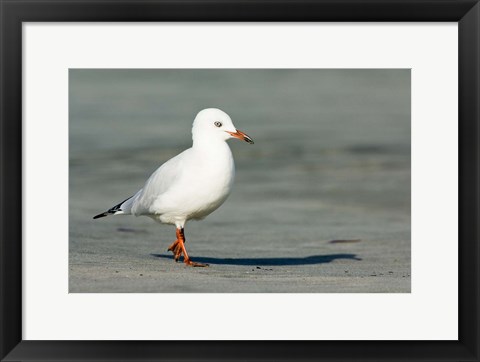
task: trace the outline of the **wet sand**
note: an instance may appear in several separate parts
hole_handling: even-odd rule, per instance
[[[70,187],[69,292],[369,292],[410,292],[410,74],[408,70],[200,70],[70,70]],[[200,222],[189,222],[186,227],[187,247],[192,260],[211,264],[209,268],[192,268],[174,262],[167,248],[176,236],[174,226],[157,224],[146,217],[119,216],[92,220],[92,216],[132,195],[159,165],[191,145],[191,124],[196,113],[205,107],[218,107],[230,114],[236,126],[256,140],[254,146],[235,140],[229,141],[236,163],[236,179],[232,194],[221,208]]]

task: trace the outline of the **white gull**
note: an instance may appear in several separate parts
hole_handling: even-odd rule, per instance
[[[192,266],[204,266],[208,265],[191,261],[185,248],[185,239],[184,228],[187,220],[201,220],[221,206],[231,192],[235,173],[234,160],[230,149],[226,141],[231,138],[237,138],[253,144],[253,140],[249,136],[235,128],[229,115],[218,109],[211,108],[202,110],[198,113],[193,123],[192,134],[193,146],[172,158],[159,167],[149,178],[143,187],[131,197],[116,205],[107,211],[95,216],[94,219],[112,215],[123,215],[148,216],[160,223],[176,225],[177,240],[167,249],[173,252],[175,261],[178,261],[183,254],[185,264]]]

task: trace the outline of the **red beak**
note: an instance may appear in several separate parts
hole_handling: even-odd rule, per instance
[[[253,139],[248,136],[248,135],[237,129],[236,132],[232,132],[226,131],[228,133],[232,136],[241,140],[243,140],[251,144],[255,144],[254,143]]]

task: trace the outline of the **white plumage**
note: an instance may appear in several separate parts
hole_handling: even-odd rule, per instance
[[[183,253],[185,264],[196,266],[205,266],[190,261],[183,245],[185,241],[183,231],[186,222],[191,219],[199,220],[204,218],[222,205],[229,195],[232,188],[235,172],[234,160],[230,149],[226,141],[231,138],[238,138],[253,144],[252,139],[244,133],[235,128],[231,119],[226,113],[218,109],[210,108],[198,113],[193,123],[192,132],[193,146],[164,163],[149,177],[142,189],[135,193],[135,195],[94,218],[98,218],[110,215],[123,215],[148,216],[161,223],[177,225],[177,241],[168,249],[173,251],[176,261]]]

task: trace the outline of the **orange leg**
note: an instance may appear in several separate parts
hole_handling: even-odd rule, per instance
[[[182,245],[185,241],[183,230],[184,229],[178,229],[177,227],[176,232],[176,237],[177,237],[176,241],[171,244],[168,249],[168,251],[172,251],[174,255],[174,259],[177,263],[178,262],[183,252]]]
[[[174,255],[174,259],[177,263],[183,253],[184,257],[184,264],[195,267],[205,267],[209,264],[204,264],[191,261],[189,257],[184,244],[186,242],[184,234],[184,230],[182,227],[181,229],[177,228],[176,233],[177,240],[169,246],[168,251],[172,251]]]

